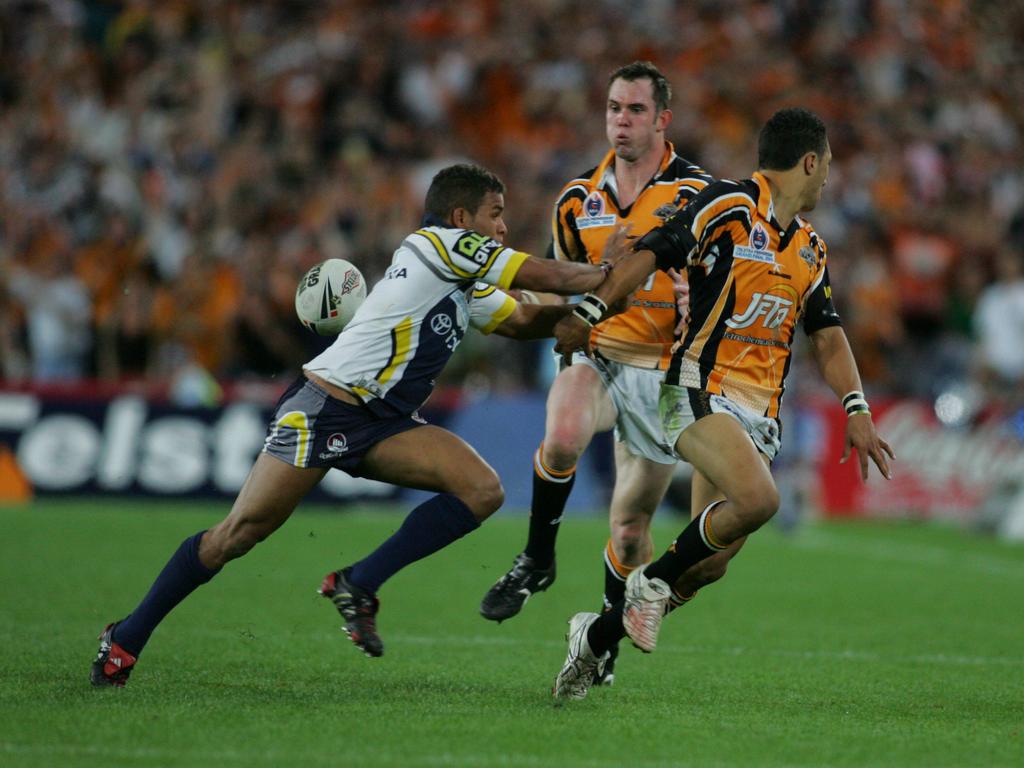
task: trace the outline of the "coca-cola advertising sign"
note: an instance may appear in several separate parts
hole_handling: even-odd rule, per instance
[[[1005,483],[1024,479],[1024,445],[1003,420],[995,419],[979,424],[955,428],[944,425],[936,417],[930,404],[922,401],[901,400],[882,404],[873,404],[873,414],[879,434],[893,447],[897,459],[891,463],[893,479],[886,481],[872,464],[867,482],[861,481],[859,463],[855,455],[844,466],[838,463],[842,454],[846,417],[840,408],[828,407],[826,418],[829,428],[824,460],[821,465],[821,489],[824,512],[834,515],[921,516],[956,519],[969,519],[975,516],[988,495]]]

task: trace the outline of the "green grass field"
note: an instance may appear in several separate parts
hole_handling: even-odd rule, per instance
[[[2,685],[0,689],[0,766],[601,766],[1024,766],[1024,549],[942,528],[907,524],[814,524],[786,538],[773,527],[755,535],[727,578],[667,620],[655,655],[624,648],[614,688],[593,690],[587,700],[553,707],[549,688],[564,659],[566,619],[576,611],[598,607],[606,524],[600,519],[570,519],[561,530],[558,583],[511,622],[495,626],[476,614],[481,594],[506,569],[525,535],[525,517],[504,513],[439,555],[410,567],[384,586],[379,626],[387,648],[381,659],[366,659],[345,637],[333,607],[314,592],[325,572],[360,557],[401,522],[400,514],[365,509],[339,514],[316,508],[298,513],[281,531],[180,606],[157,631],[125,690],[92,690],[87,679],[99,629],[131,608],[182,538],[219,520],[227,505],[69,501],[0,510]],[[665,517],[655,529],[659,550],[678,531],[679,521]]]

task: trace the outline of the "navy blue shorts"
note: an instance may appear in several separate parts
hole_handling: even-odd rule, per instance
[[[382,418],[373,415],[367,408],[347,403],[332,397],[318,385],[301,375],[279,399],[262,451],[297,467],[327,467],[340,469],[353,476],[361,476],[359,466],[368,449],[387,438],[427,423],[417,414]]]

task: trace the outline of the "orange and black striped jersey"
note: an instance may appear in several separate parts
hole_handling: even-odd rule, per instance
[[[665,382],[722,395],[765,416],[777,418],[791,359],[791,346],[798,318],[807,334],[841,323],[831,299],[824,242],[799,215],[784,231],[775,217],[769,184],[764,176],[756,172],[751,180],[719,181],[708,186],[669,222],[644,236],[636,247],[653,251],[660,270],[687,268],[690,287],[690,323],[684,339],[675,348]]]
[[[608,237],[624,222],[632,222],[632,233],[639,235],[664,222],[714,179],[705,170],[677,156],[671,143],[666,142],[665,154],[657,172],[629,207],[621,208],[618,203],[614,169],[615,153],[610,150],[598,166],[564,185],[555,206],[553,220],[553,251],[555,259],[599,263]],[[628,310],[601,323],[594,329],[591,340],[592,347],[611,360],[640,367],[665,369],[670,359],[678,316],[671,279],[664,273],[655,271],[636,293]]]

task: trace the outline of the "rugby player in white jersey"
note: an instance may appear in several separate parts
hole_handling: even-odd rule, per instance
[[[376,631],[377,592],[385,580],[405,566],[443,548],[474,529],[503,504],[503,488],[494,470],[463,439],[420,418],[416,410],[428,399],[437,377],[470,325],[482,331],[526,340],[550,336],[553,326],[574,307],[516,303],[505,289],[530,289],[566,295],[583,294],[599,286],[610,266],[539,259],[505,246],[504,185],[495,175],[477,166],[463,164],[445,168],[434,177],[426,196],[424,226],[404,239],[383,277],[333,344],[303,367],[303,373],[279,400],[264,447],[227,517],[216,526],[186,539],[165,566],[140,604],[125,618],[106,627],[90,674],[94,686],[123,686],[154,629],[172,609],[231,560],[240,557],[282,525],[304,497],[333,466],[349,473],[405,487],[436,491],[436,495],[410,512],[400,529],[362,560],[325,576],[320,592],[337,606],[351,640],[369,656],[381,656],[384,646]],[[627,250],[624,236],[611,239],[605,254],[612,263]]]

